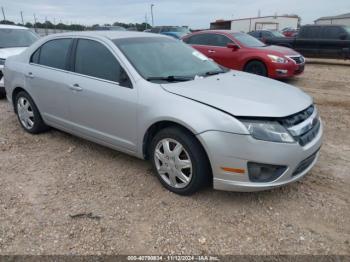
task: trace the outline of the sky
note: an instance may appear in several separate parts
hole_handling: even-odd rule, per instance
[[[141,23],[147,20],[151,25],[151,15],[150,6],[154,3],[154,21],[155,25],[186,25],[192,28],[209,28],[210,22],[220,19],[235,19],[258,16],[259,9],[261,16],[291,14],[298,14],[302,19],[302,24],[313,23],[318,17],[350,13],[350,0],[219,0],[215,1],[211,0],[83,0],[0,0],[0,6],[4,7],[6,19],[17,22],[21,21],[20,11],[23,11],[24,22],[34,22],[33,14],[35,14],[38,22],[45,22],[45,17],[52,22],[77,23],[87,25],[112,23],[117,21],[127,23]]]

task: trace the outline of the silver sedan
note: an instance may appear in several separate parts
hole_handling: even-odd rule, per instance
[[[188,195],[207,185],[223,190],[248,191],[264,190],[284,185],[301,179],[316,163],[322,140],[322,123],[311,97],[295,87],[265,78],[241,72],[231,71],[221,67],[202,54],[183,43],[165,36],[146,33],[101,31],[59,34],[41,39],[22,53],[6,60],[5,69],[5,86],[8,100],[12,103],[21,125],[27,132],[35,134],[48,130],[50,126],[140,158],[150,160],[160,181],[167,189],[178,194]]]

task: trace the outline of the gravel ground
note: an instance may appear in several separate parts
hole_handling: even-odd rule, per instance
[[[304,75],[288,82],[301,87],[315,98],[325,125],[325,137],[319,161],[310,173],[301,181],[285,187],[265,192],[247,193],[221,192],[207,189],[190,197],[181,197],[164,190],[153,174],[149,163],[89,142],[56,130],[37,136],[27,134],[20,127],[6,100],[0,100],[0,254],[221,254],[350,254],[350,70],[350,66],[315,65],[309,64]]]

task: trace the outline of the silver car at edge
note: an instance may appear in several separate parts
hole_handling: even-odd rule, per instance
[[[311,97],[295,87],[273,80],[241,72],[231,71],[221,67],[200,53],[183,43],[165,36],[146,33],[101,31],[58,34],[42,38],[21,54],[7,59],[5,66],[5,86],[8,100],[12,103],[21,125],[27,132],[34,133],[44,132],[50,126],[140,158],[150,160],[162,185],[173,192],[184,195],[192,194],[206,185],[213,185],[214,189],[238,191],[259,191],[281,186],[301,179],[316,163],[322,141],[323,129],[320,117]]]

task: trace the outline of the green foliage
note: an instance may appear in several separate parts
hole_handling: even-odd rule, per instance
[[[1,20],[0,23],[1,24],[11,25],[15,25],[15,23],[11,21],[5,20]]]
[[[80,31],[87,30],[91,30],[95,28],[96,27],[100,26],[99,24],[95,24],[91,27],[87,27],[83,25],[77,24],[72,24],[68,25],[63,23],[54,24],[50,21],[47,21],[43,23],[37,22],[34,24],[27,22],[24,26],[28,27],[29,28],[33,28],[33,27],[37,28],[58,29],[63,30]],[[114,25],[112,26],[121,26],[127,29],[137,31],[145,31],[143,30],[148,29],[152,28],[150,24],[142,23],[126,23],[116,22],[112,24]],[[15,23],[11,21],[6,20],[2,20],[0,23],[1,24],[15,25]],[[104,26],[111,26],[111,24],[104,24]],[[18,24],[16,25],[21,25],[23,26],[22,24]]]

